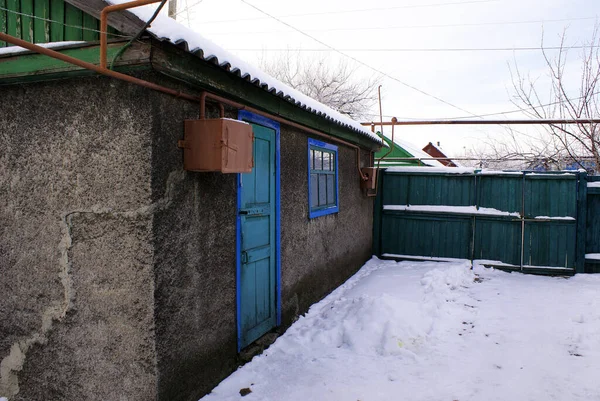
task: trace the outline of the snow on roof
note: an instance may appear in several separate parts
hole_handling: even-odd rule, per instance
[[[332,121],[370,139],[375,143],[382,144],[382,140],[376,135],[356,121],[309,97],[285,84],[246,62],[224,49],[220,47],[193,30],[164,15],[158,15],[147,31],[160,40],[166,40],[178,46],[185,46],[186,50],[198,56],[202,59],[220,66],[227,71],[248,81],[263,89],[292,103],[299,107],[328,120]],[[156,9],[156,5],[150,5],[133,8],[127,10],[146,22],[151,18]],[[130,0],[107,0],[108,3],[115,4],[125,3]]]
[[[387,168],[388,172],[415,173],[433,173],[456,174],[475,174],[476,170],[477,169],[465,167],[447,167],[443,166],[439,167],[430,167],[426,166],[422,167],[410,166],[400,166],[396,167],[391,167]]]
[[[452,162],[456,167],[465,167],[463,164],[458,161],[454,160],[450,157],[448,157],[448,154],[440,144],[440,142],[438,142],[435,144],[431,142],[428,143],[439,151],[445,156],[446,156],[448,161]],[[425,148],[427,145],[424,147]]]
[[[87,42],[81,41],[62,41],[60,42],[37,43],[38,46],[50,49],[63,48],[75,45],[87,44]],[[0,48],[0,56],[7,55],[12,55],[31,51],[29,49],[17,46],[7,46],[9,47]]]
[[[420,158],[425,158],[424,162],[432,167],[445,167],[443,164],[436,160],[426,160],[432,156],[423,151],[417,146],[403,139],[399,138],[399,135],[395,134],[394,137],[394,143],[396,144],[412,155],[413,157]],[[386,138],[391,139],[391,134],[384,134]]]

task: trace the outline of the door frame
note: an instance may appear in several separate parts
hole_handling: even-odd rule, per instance
[[[275,286],[276,308],[276,326],[281,326],[281,271],[280,220],[280,124],[263,116],[244,110],[238,110],[238,119],[251,123],[269,128],[275,130],[275,239],[275,258],[276,280]],[[236,174],[236,283],[236,311],[237,333],[237,352],[241,351],[242,330],[241,323],[241,218],[239,213],[241,206],[241,173]]]

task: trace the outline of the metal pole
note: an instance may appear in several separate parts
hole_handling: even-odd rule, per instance
[[[521,222],[521,247],[520,264],[521,272],[523,272],[524,260],[525,235],[525,192],[526,178],[526,174],[524,171],[522,181],[522,199]]]
[[[563,124],[600,124],[600,119],[528,119],[526,120],[435,120],[407,121],[387,122],[363,122],[360,124],[364,126],[379,125],[387,126],[394,125],[411,125],[415,126],[424,125],[529,125],[544,124],[548,125]]]
[[[169,0],[168,11],[168,16],[173,19],[176,19],[177,11],[177,0]]]
[[[107,6],[103,8],[100,14],[100,67],[106,70],[107,66],[107,35],[108,25],[107,20],[109,12],[119,11],[150,4],[158,2],[162,0],[136,0],[125,3]]]
[[[36,45],[0,32],[0,40],[4,41],[53,58],[78,66],[85,69],[91,70],[100,74],[108,76],[155,90],[177,97],[195,102],[199,102],[200,98],[198,96],[194,96],[140,79],[95,65],[66,55],[56,51]]]

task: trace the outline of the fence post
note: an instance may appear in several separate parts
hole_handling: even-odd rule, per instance
[[[377,172],[377,195],[375,199],[374,205],[373,216],[373,244],[372,248],[373,254],[380,258],[381,256],[381,242],[382,228],[381,221],[382,223],[383,205],[384,183],[384,179],[385,169],[379,169]]]
[[[474,197],[472,204],[476,207],[476,210],[479,210],[481,194],[480,185],[481,176],[480,176],[475,172],[473,176],[474,180],[474,187],[473,191]],[[471,218],[471,227],[470,250],[470,259],[472,263],[475,258],[475,240],[477,219],[475,215]]]
[[[587,232],[587,172],[578,172],[577,189],[577,218],[576,241],[576,273],[585,273],[586,236]]]

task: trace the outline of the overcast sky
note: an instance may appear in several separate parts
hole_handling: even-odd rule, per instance
[[[387,121],[392,115],[400,119],[433,119],[484,114],[514,110],[515,106],[510,103],[511,79],[508,64],[516,62],[520,69],[544,80],[546,72],[541,51],[496,50],[462,51],[399,51],[409,49],[485,49],[539,47],[543,32],[546,46],[558,46],[561,33],[567,28],[567,45],[580,45],[589,39],[600,12],[600,0],[372,0],[368,1],[344,0],[317,1],[235,0],[178,0],[181,11],[177,19],[219,45],[251,63],[257,64],[261,57],[273,57],[282,49],[300,49],[308,57],[328,57],[334,63],[343,56],[290,27],[295,28],[371,67],[359,65],[357,79],[375,74],[374,69],[383,72],[383,112]],[[481,147],[489,135],[502,139],[506,130],[489,126],[471,127],[436,126],[404,128],[396,133],[420,147],[438,140],[451,156],[464,155],[464,148]],[[569,53],[569,72],[575,92],[580,67],[576,60],[582,50],[572,49]],[[524,118],[519,113],[494,118]],[[259,10],[276,17],[290,26],[267,16]],[[409,86],[431,95],[427,96]]]

